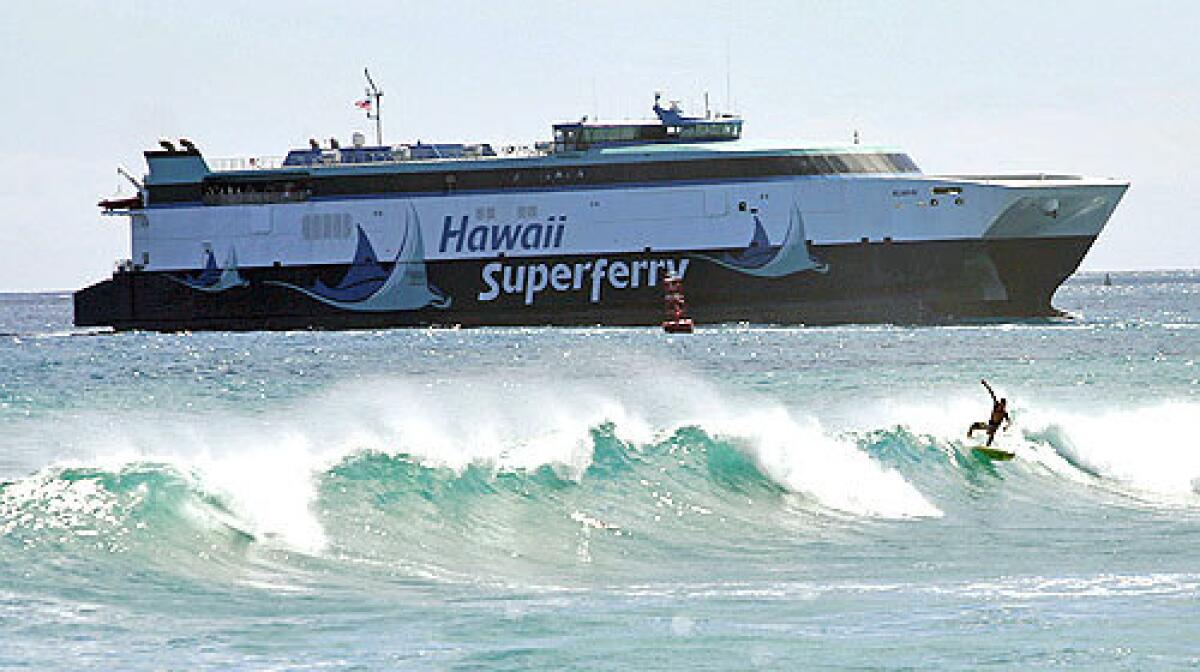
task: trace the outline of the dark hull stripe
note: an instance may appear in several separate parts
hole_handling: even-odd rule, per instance
[[[795,324],[826,324],[856,322],[932,323],[987,318],[1047,317],[1057,314],[1049,302],[1054,291],[1075,270],[1095,238],[1091,237],[854,244],[813,247],[812,256],[827,266],[828,272],[806,271],[779,278],[757,277],[729,269],[700,256],[689,256],[684,282],[690,313],[698,323],[737,322]],[[657,325],[663,318],[661,278],[655,285],[620,289],[602,283],[596,302],[592,302],[590,277],[576,290],[555,291],[549,287],[533,295],[530,305],[524,292],[503,293],[486,302],[478,297],[490,287],[482,279],[485,264],[498,262],[518,266],[588,263],[597,257],[546,257],[428,262],[426,278],[438,295],[450,297],[449,307],[386,312],[358,312],[328,305],[275,281],[311,288],[317,280],[330,287],[346,274],[346,267],[293,267],[254,269],[243,273],[249,285],[214,294],[198,291],[161,273],[124,273],[75,293],[76,325],[155,330],[351,328],[439,325]],[[607,256],[609,263],[678,260],[684,256],[652,254]]]

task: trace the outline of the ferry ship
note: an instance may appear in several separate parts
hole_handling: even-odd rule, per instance
[[[930,323],[1053,316],[1052,294],[1080,263],[1129,186],[1126,182],[1061,174],[925,176],[905,152],[889,147],[780,145],[743,139],[743,118],[728,114],[685,115],[678,104],[655,97],[652,120],[608,122],[586,119],[553,125],[553,140],[526,147],[452,143],[368,144],[359,132],[347,148],[333,140],[290,151],[283,159],[208,160],[192,141],[160,141],[161,147],[144,153],[149,168],[134,197],[100,202],[105,214],[128,217],[132,255],[108,278],[74,294],[76,325],[155,330],[366,328],[430,325],[658,325],[666,277],[681,279],[696,324],[730,322],[809,324],[860,322]]]

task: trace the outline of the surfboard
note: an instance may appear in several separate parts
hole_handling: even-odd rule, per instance
[[[1008,433],[1008,429],[1002,429],[995,436],[991,446],[987,445],[987,433],[979,432],[968,435],[965,447],[969,448],[976,455],[985,459],[996,461],[1005,461],[1012,460],[1016,454],[1012,438]]]
[[[990,447],[986,446],[976,446],[971,448],[974,453],[991,460],[1002,461],[1007,461],[1015,458],[1015,453],[995,446]]]

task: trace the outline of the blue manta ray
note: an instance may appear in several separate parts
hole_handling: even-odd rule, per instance
[[[326,286],[319,278],[310,290],[321,297],[338,301],[359,301],[371,296],[388,280],[389,272],[379,263],[375,252],[362,228],[357,225],[357,245],[355,254],[350,266],[342,280],[333,287]]]
[[[206,261],[205,266],[199,274],[194,276],[187,276],[181,279],[184,283],[195,288],[206,288],[215,286],[220,280],[222,275],[222,271],[217,264],[215,257],[211,249],[206,250]]]
[[[750,269],[762,267],[773,259],[780,251],[780,246],[774,246],[770,245],[767,233],[758,216],[754,214],[755,229],[751,241],[744,250],[722,254],[720,259],[731,266]]]
[[[219,293],[231,289],[248,286],[248,282],[242,278],[237,268],[237,261],[235,249],[230,248],[224,268],[218,266],[214,254],[211,249],[205,250],[205,266],[197,275],[169,276],[174,280],[192,289],[208,293]]]

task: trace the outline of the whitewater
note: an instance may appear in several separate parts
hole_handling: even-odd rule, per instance
[[[68,295],[0,295],[0,669],[401,669],[658,668],[727,669],[1001,668],[1180,669],[1200,662],[1200,272],[1173,272],[1074,277],[1055,298],[1070,318],[936,327],[854,326],[817,328],[726,325],[674,337],[653,329],[506,329],[214,334],[106,333],[71,329]],[[1003,438],[1018,456],[994,463],[972,452],[964,430],[991,410],[981,377],[1010,399],[1015,424]]]

